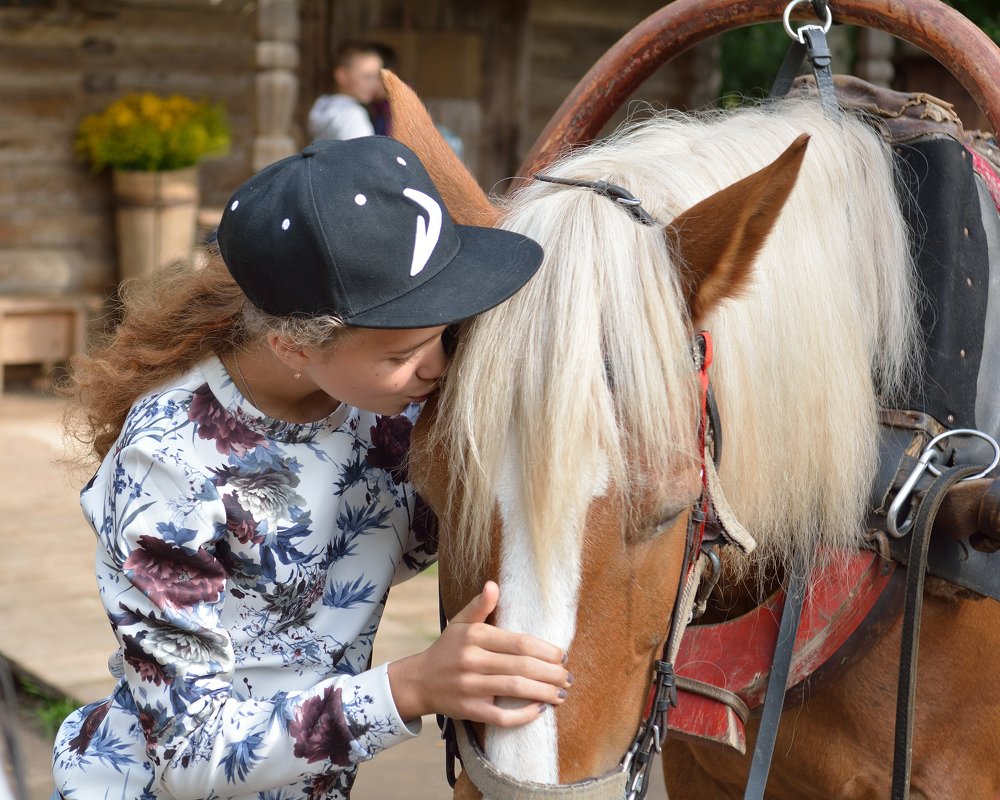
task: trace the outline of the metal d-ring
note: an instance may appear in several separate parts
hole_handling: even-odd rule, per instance
[[[949,430],[933,438],[926,446],[919,459],[917,464],[904,483],[890,505],[887,516],[887,532],[895,538],[900,538],[909,532],[914,522],[914,515],[911,508],[900,522],[900,517],[904,504],[908,502],[913,489],[926,470],[937,476],[941,476],[941,471],[933,462],[942,454],[935,446],[940,442],[952,436],[961,435],[975,436],[988,442],[993,448],[994,456],[990,465],[980,472],[963,479],[972,480],[984,477],[1000,464],[1000,445],[993,437],[979,430],[965,428]]]
[[[821,27],[816,25],[806,25],[796,30],[792,29],[790,20],[791,14],[795,7],[804,3],[812,6],[811,0],[791,0],[783,12],[783,22],[784,28],[788,36],[802,44],[805,44],[802,31],[808,28],[816,28]],[[832,13],[828,3],[825,9],[825,18],[821,30],[825,34],[829,31],[832,26]]]

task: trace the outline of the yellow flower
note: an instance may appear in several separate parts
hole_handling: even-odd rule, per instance
[[[148,92],[128,94],[108,105],[103,111],[85,117],[79,125],[76,141],[76,151],[98,171],[106,167],[130,170],[154,171],[172,169],[193,165],[206,156],[224,153],[230,145],[230,132],[227,117],[222,106],[204,101],[197,102],[181,95],[161,96]]]

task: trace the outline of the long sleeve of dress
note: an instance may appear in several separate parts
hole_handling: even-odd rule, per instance
[[[156,783],[176,798],[241,795],[295,782],[310,774],[326,773],[370,758],[383,749],[413,735],[396,713],[384,667],[320,680],[308,689],[277,692],[266,698],[248,697],[244,688],[233,685],[235,658],[233,643],[222,621],[226,604],[227,555],[224,537],[234,522],[215,484],[147,439],[125,448],[118,457],[106,525],[101,591],[122,649],[124,675],[138,715],[156,775]]]
[[[111,695],[68,716],[55,740],[53,764],[56,787],[66,800],[189,798],[255,800],[345,800],[358,764],[419,731],[419,720],[404,725],[394,705],[385,667],[370,667],[372,646],[390,585],[431,561],[435,547],[414,526],[419,503],[402,470],[416,406],[406,416],[384,417],[346,406],[317,422],[290,423],[265,416],[241,395],[219,360],[211,357],[172,384],[135,402],[114,447],[81,494],[81,505],[98,538],[96,573],[100,594],[120,646],[109,663],[117,684]]]

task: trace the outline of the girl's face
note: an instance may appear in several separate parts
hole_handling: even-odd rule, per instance
[[[423,402],[444,373],[448,361],[442,342],[445,326],[419,329],[386,329],[358,328],[329,351],[321,351],[308,348],[303,351],[306,362],[302,368],[302,379],[308,378],[320,390],[340,401],[365,410],[385,415],[400,414],[409,404]]]

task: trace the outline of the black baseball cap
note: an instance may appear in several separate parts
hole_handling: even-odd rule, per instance
[[[534,273],[542,261],[542,249],[534,240],[510,231],[454,224],[426,170],[409,148],[392,138],[373,136],[346,140],[317,140],[300,153],[269,165],[240,186],[229,200],[218,229],[218,245],[227,267],[250,301],[262,310],[277,316],[335,314],[349,325],[378,328],[417,328],[451,324],[482,312],[511,297]]]

